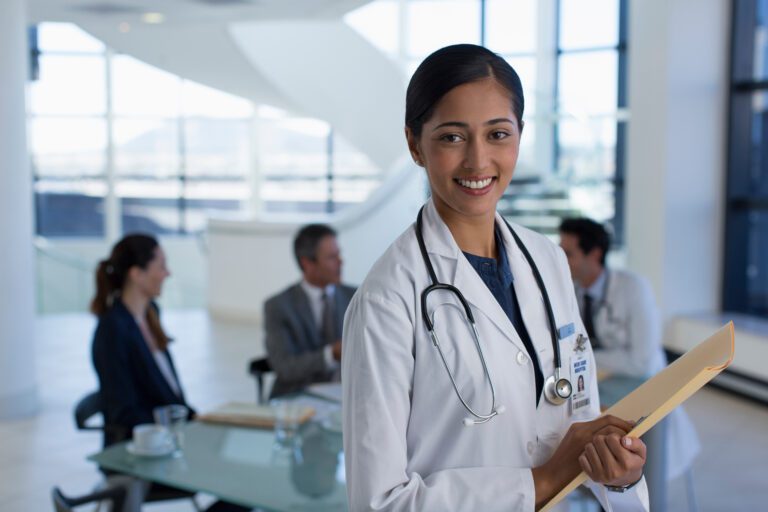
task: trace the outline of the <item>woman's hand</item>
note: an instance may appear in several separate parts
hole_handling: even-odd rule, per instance
[[[632,438],[614,433],[598,433],[591,442],[586,445],[583,454],[579,456],[579,464],[584,471],[593,481],[614,486],[625,486],[637,482],[641,477],[646,458],[646,447],[643,441],[638,438]]]
[[[593,444],[598,435],[605,437],[613,435],[620,439],[633,427],[632,423],[611,415],[605,415],[588,422],[573,423],[553,455],[545,464],[532,470],[536,494],[536,507],[543,505],[571,480],[577,476],[583,469],[580,463],[580,456],[585,453],[587,446]],[[621,462],[609,460],[607,466],[611,470],[619,471],[616,467],[621,467]],[[600,451],[594,446],[596,454],[604,453],[600,444]],[[631,462],[622,458],[622,464]],[[643,462],[645,457],[643,444]],[[634,447],[638,440],[633,440]]]

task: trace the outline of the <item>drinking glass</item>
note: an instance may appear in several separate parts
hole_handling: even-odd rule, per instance
[[[189,411],[186,406],[178,404],[172,404],[153,408],[153,414],[156,424],[166,427],[171,432],[174,443],[176,455],[182,453],[184,441],[184,434],[183,430],[187,420]]]
[[[283,399],[274,399],[270,401],[270,406],[274,409],[275,415],[275,422],[274,426],[275,434],[275,444],[277,448],[282,448],[291,449],[296,439],[296,433],[299,423],[299,417],[303,407],[295,401]]]

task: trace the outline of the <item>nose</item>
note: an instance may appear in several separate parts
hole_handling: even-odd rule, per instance
[[[464,161],[464,167],[469,170],[482,170],[488,167],[489,161],[487,143],[482,138],[474,137],[469,140],[466,146]]]

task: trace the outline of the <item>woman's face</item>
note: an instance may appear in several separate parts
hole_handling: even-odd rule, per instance
[[[158,297],[161,294],[163,282],[170,274],[166,264],[166,258],[164,252],[159,245],[155,250],[154,258],[148,263],[145,269],[134,267],[131,276],[134,283],[143,294],[151,299]]]
[[[470,218],[493,216],[498,202],[511,180],[518,157],[521,129],[514,113],[509,93],[493,77],[457,86],[447,93],[438,103],[431,118],[424,123],[421,134],[417,139],[407,127],[406,134],[410,150],[416,163],[426,168],[436,207],[444,220],[457,217]]]

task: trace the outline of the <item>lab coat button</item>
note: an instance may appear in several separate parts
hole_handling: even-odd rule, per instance
[[[528,357],[524,352],[520,351],[517,355],[517,360],[518,364],[523,365],[525,365],[528,361]]]
[[[535,443],[534,443],[531,441],[530,440],[527,444],[527,450],[529,454],[530,455],[532,455],[534,453],[535,449]]]

